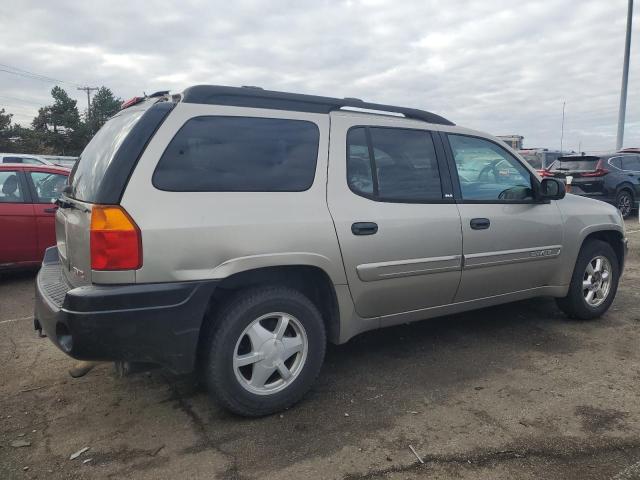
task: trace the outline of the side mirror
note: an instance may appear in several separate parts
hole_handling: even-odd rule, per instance
[[[539,194],[540,199],[545,200],[559,200],[565,197],[566,191],[564,183],[557,179],[553,178],[546,178],[541,181],[540,185]]]

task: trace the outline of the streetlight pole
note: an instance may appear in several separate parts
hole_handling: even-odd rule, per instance
[[[633,0],[628,0],[628,7],[626,29],[625,49],[624,54],[623,69],[621,89],[616,144],[616,149],[620,150],[623,145],[626,110],[627,90],[628,83],[629,63],[631,38],[633,7]]]
[[[560,145],[560,151],[563,152],[563,143],[564,131],[565,113],[565,109],[566,101],[563,101],[562,114],[561,134]]]

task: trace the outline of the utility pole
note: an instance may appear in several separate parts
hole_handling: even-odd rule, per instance
[[[89,123],[90,118],[91,114],[90,109],[90,93],[91,91],[95,91],[99,89],[98,87],[92,87],[87,86],[83,87],[78,87],[77,90],[86,91],[87,97],[87,122]]]
[[[563,141],[564,131],[565,113],[565,109],[566,101],[563,101],[562,114],[561,134],[560,145],[560,150],[562,153],[563,149]]]
[[[620,150],[623,146],[624,130],[625,125],[626,107],[629,66],[630,49],[631,41],[632,20],[633,10],[633,0],[628,0],[628,6],[626,30],[625,48],[624,55],[622,80],[619,109],[617,135],[616,142],[616,150]]]

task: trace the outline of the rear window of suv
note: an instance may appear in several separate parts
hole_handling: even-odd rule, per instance
[[[108,120],[96,134],[85,148],[71,173],[69,181],[72,188],[70,196],[81,201],[94,202],[102,180],[108,167],[122,143],[146,110],[126,110]]]
[[[159,161],[153,176],[153,185],[160,190],[175,191],[247,192],[252,191],[305,191],[312,185],[315,174],[319,143],[319,130],[315,123],[299,120],[243,117],[203,116],[188,120],[171,141]]]
[[[600,159],[599,157],[589,157],[582,159],[578,159],[564,158],[560,157],[559,159],[554,162],[550,169],[550,170],[555,171],[591,171],[596,169],[597,164]]]

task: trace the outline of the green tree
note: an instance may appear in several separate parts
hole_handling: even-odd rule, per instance
[[[80,153],[88,141],[88,130],[81,120],[77,105],[77,101],[69,97],[66,91],[56,85],[51,92],[54,101],[53,105],[46,106],[39,109],[38,114],[32,122],[33,129],[42,136],[45,146],[50,147],[60,155],[76,155]]]
[[[99,88],[91,101],[91,105],[88,118],[89,128],[91,134],[95,134],[102,126],[105,122],[119,111],[122,103],[122,99],[115,97],[109,88],[103,86]]]
[[[10,151],[11,126],[12,120],[12,114],[6,113],[3,107],[0,111],[0,151]]]

